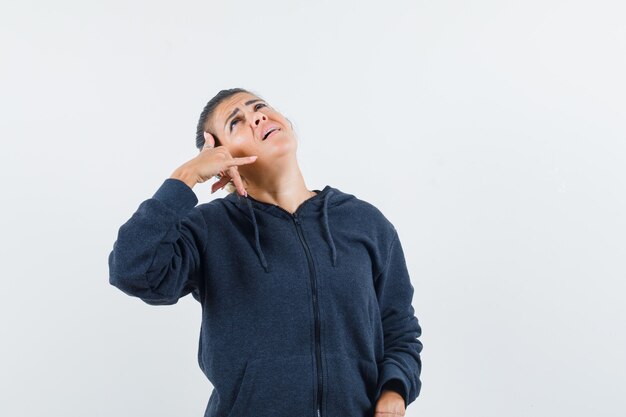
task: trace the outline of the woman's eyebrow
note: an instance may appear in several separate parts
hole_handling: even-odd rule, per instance
[[[226,119],[224,127],[225,129],[227,125],[229,120],[233,117],[239,112],[239,108],[235,108],[228,118]],[[264,101],[260,99],[253,99],[243,103],[247,106],[260,101]]]

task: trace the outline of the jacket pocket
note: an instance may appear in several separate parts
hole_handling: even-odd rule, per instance
[[[313,415],[315,409],[314,396],[313,363],[310,355],[293,355],[284,357],[271,357],[253,358],[247,361],[244,373],[228,417],[265,417],[296,416]]]
[[[327,395],[326,412],[332,416],[370,417],[374,415],[376,401],[375,397],[378,379],[378,368],[376,362],[345,355],[326,355],[328,381],[326,389]]]

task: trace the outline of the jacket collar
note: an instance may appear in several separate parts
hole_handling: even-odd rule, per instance
[[[259,233],[259,229],[256,217],[256,212],[260,210],[277,217],[291,220],[293,215],[277,205],[257,200],[250,196],[244,197],[240,196],[237,192],[232,192],[224,198],[231,202],[248,214],[253,227],[253,233],[257,255],[261,264],[266,272],[270,273],[270,268],[263,252]],[[328,211],[329,201],[333,195],[338,195],[339,191],[327,184],[322,190],[313,190],[318,193],[302,202],[295,212],[298,215],[318,212],[321,206],[321,219],[326,235],[328,244],[331,250],[332,262],[333,267],[336,267],[337,253],[330,229]]]

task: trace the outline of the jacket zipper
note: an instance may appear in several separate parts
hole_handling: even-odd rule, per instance
[[[320,331],[320,318],[319,307],[317,299],[317,291],[315,281],[315,272],[312,259],[309,248],[302,233],[300,221],[296,212],[292,215],[297,231],[306,253],[309,265],[315,318],[315,342],[316,352],[317,374],[318,384],[316,408],[317,417],[321,417],[322,385],[321,354]]]
[[[277,208],[291,216],[295,224],[298,235],[305,250],[309,266],[311,281],[313,303],[314,307],[315,335],[316,359],[316,365],[318,385],[316,407],[316,417],[321,417],[322,385],[321,353],[320,332],[320,317],[315,280],[315,271],[309,248],[302,232],[298,212],[302,206],[293,213],[289,212],[278,205],[273,206]]]

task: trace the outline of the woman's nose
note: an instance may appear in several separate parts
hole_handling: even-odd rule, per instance
[[[256,112],[253,117],[253,122],[255,126],[258,126],[261,121],[263,121],[267,120],[267,118],[265,114],[258,112]]]

